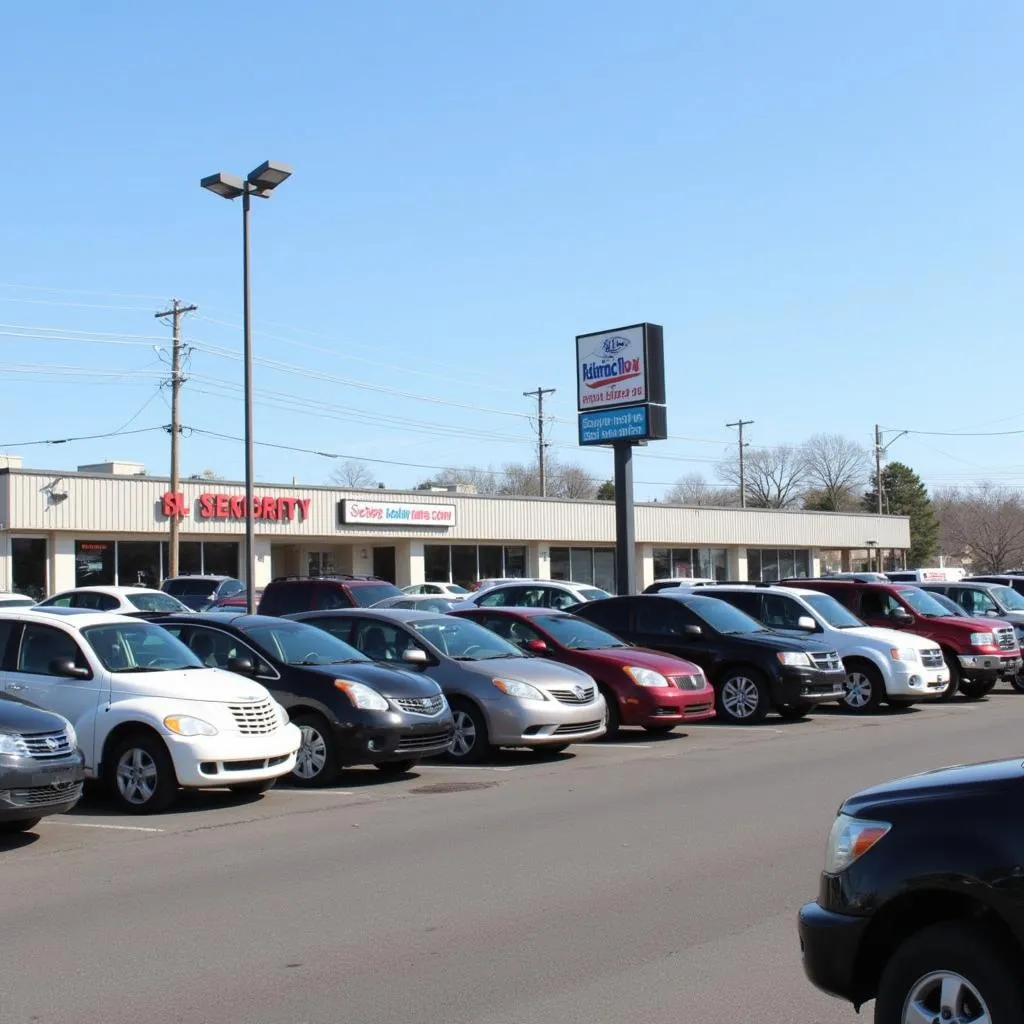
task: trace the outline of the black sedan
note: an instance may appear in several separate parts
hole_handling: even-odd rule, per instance
[[[452,714],[438,684],[424,676],[404,669],[379,666],[351,646],[315,627],[274,617],[221,612],[164,616],[156,621],[184,642],[205,664],[254,678],[268,689],[302,731],[302,742],[291,781],[300,786],[330,785],[344,766],[370,764],[389,774],[407,773],[419,760],[446,752],[453,736]]]

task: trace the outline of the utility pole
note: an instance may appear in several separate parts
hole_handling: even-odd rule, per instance
[[[882,459],[883,451],[881,431],[880,427],[877,423],[875,426],[875,445],[876,479],[877,512],[880,516],[883,511],[882,476]]]
[[[524,392],[523,397],[536,398],[538,406],[538,460],[540,493],[542,497],[546,497],[546,444],[544,438],[544,413],[543,409],[544,397],[555,393],[557,389],[545,389],[539,386],[536,391]]]
[[[745,421],[740,418],[737,422],[725,424],[730,428],[738,428],[740,490],[741,508],[746,508],[745,463],[745,455],[744,430],[745,426],[753,424],[755,421]]]
[[[179,397],[184,378],[181,372],[181,337],[180,328],[181,318],[187,313],[196,311],[198,307],[194,305],[185,306],[179,299],[173,299],[171,309],[154,314],[156,319],[171,318],[173,334],[171,372],[172,412],[171,435],[171,477],[170,490],[176,496],[180,485],[179,461],[180,417]],[[180,515],[177,509],[170,518],[170,535],[168,563],[166,577],[178,576],[179,568],[179,537]]]

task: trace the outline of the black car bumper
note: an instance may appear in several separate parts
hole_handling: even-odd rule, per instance
[[[345,765],[386,763],[390,761],[419,760],[445,753],[453,737],[454,727],[450,713],[427,719],[412,720],[414,716],[399,716],[391,713],[364,712],[359,723],[339,723],[335,725],[335,734],[338,744],[340,762]]]
[[[816,703],[841,700],[845,693],[846,674],[844,670],[830,671],[794,666],[780,666],[780,675],[774,696],[776,702],[781,704]]]
[[[861,941],[870,919],[837,913],[823,909],[816,901],[803,906],[799,912],[798,929],[804,969],[810,981],[821,990],[851,1002],[858,1002],[863,997],[857,992],[856,975],[856,964]]]
[[[65,812],[75,806],[82,794],[84,774],[84,759],[77,751],[74,756],[43,763],[23,758],[0,757],[0,821],[21,821]]]

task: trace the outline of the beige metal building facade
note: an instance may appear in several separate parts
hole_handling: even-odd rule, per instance
[[[493,497],[434,491],[353,491],[332,487],[259,484],[256,488],[256,587],[283,574],[375,573],[403,585],[442,578],[464,584],[494,575],[569,578],[614,589],[615,507],[609,502]],[[13,458],[8,469],[0,469],[0,588],[37,594],[97,583],[158,583],[166,571],[170,519],[180,518],[180,571],[240,575],[244,537],[244,485],[234,482],[187,480],[176,495],[168,493],[168,479],[147,476],[138,464],[109,463],[64,473],[22,469]],[[758,580],[818,573],[822,551],[858,551],[870,546],[897,552],[909,548],[909,523],[905,517],[807,512],[680,507],[654,503],[636,506],[637,588],[670,574]]]

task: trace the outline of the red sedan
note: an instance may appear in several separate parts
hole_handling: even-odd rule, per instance
[[[651,733],[667,733],[680,723],[710,720],[715,716],[715,694],[699,666],[671,655],[629,645],[604,629],[568,613],[546,608],[514,607],[488,607],[454,611],[454,615],[470,618],[525,650],[583,670],[598,683],[608,707],[607,737],[614,736],[621,724],[641,726]]]

